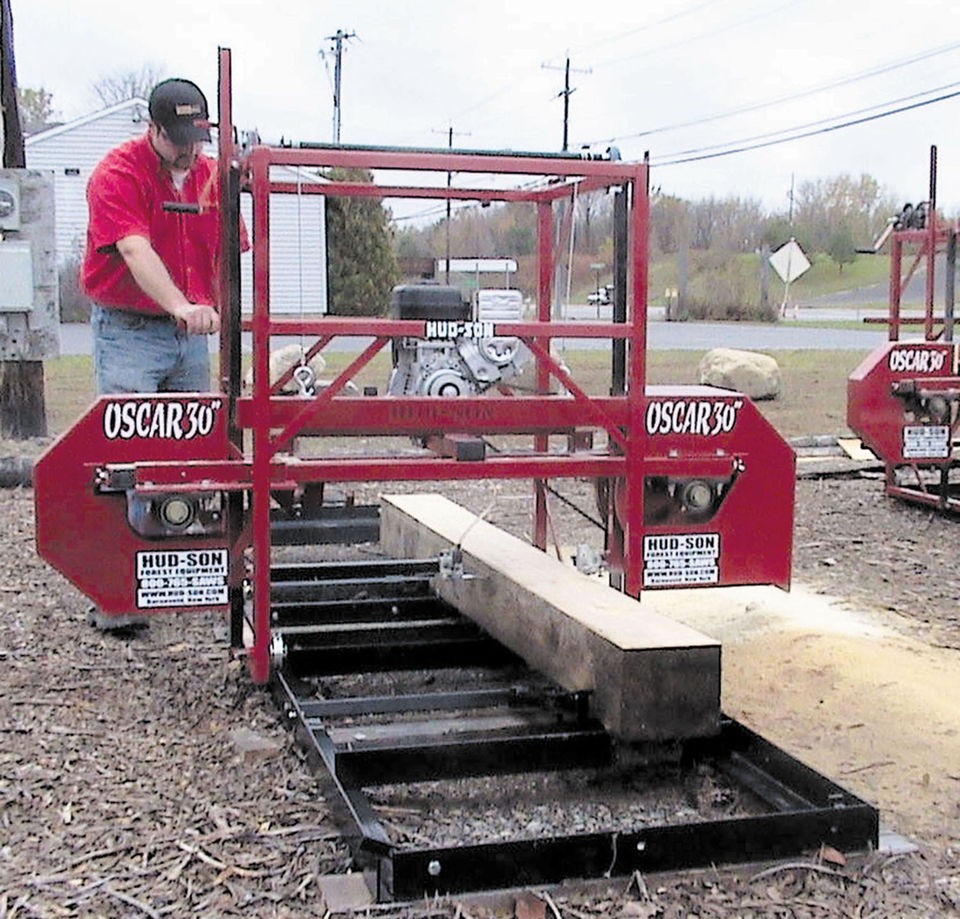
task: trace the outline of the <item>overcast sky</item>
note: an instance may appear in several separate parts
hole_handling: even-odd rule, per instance
[[[949,216],[960,214],[960,95],[922,106],[926,101],[960,92],[960,10],[954,0],[675,0],[597,3],[548,0],[196,0],[147,6],[129,0],[12,0],[19,84],[49,90],[60,119],[76,118],[100,107],[91,86],[99,79],[153,65],[167,76],[186,76],[201,84],[215,108],[218,45],[233,49],[234,123],[259,130],[264,140],[332,140],[333,34],[356,33],[345,45],[342,75],[342,143],[444,147],[451,124],[456,147],[557,151],[563,142],[563,60],[571,58],[570,147],[603,150],[613,143],[629,161],[651,151],[653,186],[688,199],[733,196],[758,199],[767,210],[786,210],[790,185],[845,174],[870,173],[897,199],[916,201],[927,197],[930,145],[939,146],[938,200]],[[680,160],[776,140],[784,134],[814,136],[711,159]],[[912,110],[829,132],[824,128],[909,106]]]

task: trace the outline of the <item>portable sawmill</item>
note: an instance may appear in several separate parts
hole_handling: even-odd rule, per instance
[[[884,464],[886,494],[954,514],[960,514],[960,345],[954,339],[955,280],[958,226],[936,214],[936,147],[931,148],[929,199],[917,205],[907,204],[870,251],[876,252],[889,240],[890,261],[888,341],[874,350],[852,373],[848,381],[848,426]],[[921,268],[924,272],[922,314],[905,315],[902,308],[905,290]],[[943,271],[942,290],[938,290],[937,275]]]
[[[567,478],[594,479],[602,504],[606,560],[626,593],[637,598],[644,589],[703,585],[790,584],[794,453],[750,401],[738,393],[700,386],[645,386],[648,217],[647,166],[600,157],[305,147],[234,146],[229,92],[221,92],[219,206],[225,218],[220,302],[225,303],[220,360],[221,391],[204,394],[103,397],[36,464],[37,538],[40,552],[108,615],[210,608],[230,610],[236,642],[249,627],[246,651],[255,683],[269,679],[271,522],[315,483],[529,479],[534,500],[531,540],[547,548],[547,485]],[[532,321],[475,319],[438,286],[399,293],[392,318],[282,317],[270,313],[270,203],[277,195],[314,195],[530,203],[538,225],[536,317]],[[554,304],[557,210],[577,197],[606,188],[615,195],[616,281],[612,322],[558,321]],[[299,457],[292,450],[296,438],[420,437],[423,454]],[[568,343],[606,341],[611,358],[610,392],[587,394],[550,349],[561,338]],[[364,340],[355,359],[329,384],[304,397],[281,395],[282,386],[334,340]],[[253,315],[240,313],[239,195],[252,198]],[[347,386],[379,351],[393,347],[400,383],[373,394],[355,393]],[[273,176],[275,168],[372,170],[379,183],[282,181]],[[305,341],[304,361],[271,387],[269,364],[272,343],[279,335]],[[512,392],[499,373],[521,344],[533,357],[525,375],[534,391]],[[241,382],[241,330],[252,335],[253,387],[245,393]],[[524,448],[489,451],[483,437],[525,434]],[[448,173],[474,180],[464,188],[428,184]],[[111,545],[111,565],[102,565],[102,546]],[[405,358],[412,346],[431,358]],[[411,174],[428,180],[411,185]]]
[[[715,863],[801,852],[825,841],[848,850],[876,845],[876,811],[720,713],[720,644],[658,614],[640,599],[652,591],[791,582],[794,452],[743,394],[704,386],[647,386],[648,165],[595,155],[236,143],[228,50],[220,52],[217,204],[222,214],[220,389],[204,394],[104,396],[40,458],[34,474],[38,551],[108,616],[214,611],[229,619],[232,653],[246,657],[254,684],[269,684],[312,758],[325,764],[353,830],[355,861],[379,899]],[[469,305],[447,284],[397,287],[386,319],[271,311],[271,208],[286,195],[453,201],[530,207],[537,230],[535,315],[516,310],[515,298]],[[707,758],[764,804],[765,814],[695,825],[548,833],[517,841],[409,849],[389,837],[367,798],[370,785],[573,768],[609,768],[622,742],[664,747],[689,770]],[[578,199],[594,193],[612,196],[615,262],[610,321],[564,320],[555,290]],[[419,483],[433,491],[465,480],[529,482],[530,542],[505,543],[506,535],[437,495],[384,498],[372,511],[330,496],[359,484]],[[599,532],[608,584],[548,558],[551,504],[569,483],[587,482],[591,508],[578,508]],[[286,544],[377,541],[381,519],[391,530],[391,557],[340,558],[316,564],[282,560]],[[609,365],[601,393],[579,382],[557,351],[591,346]],[[251,203],[252,310],[241,308],[240,196]],[[343,340],[352,340],[345,367],[319,386],[310,361]],[[282,340],[301,341],[300,358],[271,380],[271,353]],[[380,352],[390,357],[382,385],[356,384]],[[431,674],[382,690],[376,672]],[[514,567],[526,593],[493,579],[496,566]],[[252,383],[245,389],[241,370],[246,337],[252,352]],[[338,180],[336,168],[370,172],[373,182]],[[345,675],[353,689],[339,697],[330,687]],[[324,181],[299,182],[300,169],[326,175]],[[437,517],[426,536],[421,515]]]

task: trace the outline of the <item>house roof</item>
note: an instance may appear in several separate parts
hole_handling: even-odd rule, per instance
[[[25,138],[25,146],[36,144],[60,135],[87,124],[109,116],[126,109],[139,107],[143,109],[144,119],[146,121],[148,104],[146,100],[139,98],[132,98],[115,104],[61,124],[33,133]]]
[[[143,120],[148,121],[148,102],[141,98],[132,98],[61,124],[56,125],[30,135],[24,140],[27,147],[52,139],[75,129],[125,110],[140,107],[143,111]],[[284,177],[288,181],[299,181],[312,184],[321,184],[330,180],[308,171],[303,167],[291,166],[273,166],[270,171]]]

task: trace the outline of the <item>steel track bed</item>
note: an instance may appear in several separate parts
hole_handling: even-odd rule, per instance
[[[378,902],[404,901],[430,895],[541,884],[791,857],[828,845],[847,852],[876,848],[879,831],[877,810],[732,719],[724,718],[719,736],[663,748],[625,749],[588,715],[587,695],[566,693],[533,672],[432,594],[429,578],[438,573],[439,560],[277,566],[273,580],[273,619],[283,650],[273,683],[274,695],[313,765],[326,773],[338,792],[330,802],[351,844],[355,869],[363,871]],[[382,815],[392,811],[377,804],[382,787],[402,791],[421,783],[492,781],[491,789],[526,775],[574,775],[574,785],[585,775],[614,775],[619,787],[642,788],[646,781],[681,784],[708,772],[753,804],[748,813],[658,822],[644,819],[639,825],[570,833],[555,828],[532,834],[527,827],[514,838],[459,844],[398,841]]]

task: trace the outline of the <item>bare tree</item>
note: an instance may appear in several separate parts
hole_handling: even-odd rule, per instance
[[[22,86],[19,90],[19,101],[21,117],[24,133],[30,134],[51,126],[57,116],[53,106],[53,96],[42,87],[38,89]]]
[[[94,83],[93,88],[100,101],[104,107],[135,98],[147,99],[152,89],[163,77],[163,68],[153,63],[147,63],[141,67],[139,71],[130,71],[107,76]]]

